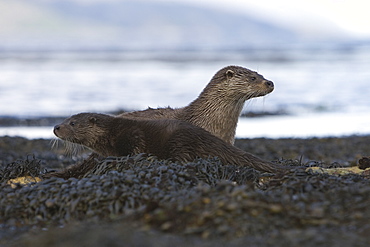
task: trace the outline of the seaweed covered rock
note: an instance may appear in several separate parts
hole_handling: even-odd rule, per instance
[[[131,157],[109,158],[100,163],[91,173],[80,179],[69,179],[53,178],[28,186],[12,188],[4,183],[1,188],[0,199],[0,218],[3,225],[16,226],[39,225],[67,225],[72,222],[121,222],[132,221],[145,228],[165,232],[198,236],[205,238],[224,237],[228,238],[243,237],[250,235],[258,236],[294,229],[307,229],[313,227],[328,229],[333,227],[366,229],[370,227],[368,220],[370,216],[370,181],[359,175],[335,176],[311,173],[300,169],[289,174],[273,176],[261,185],[258,178],[265,174],[255,173],[251,178],[249,168],[222,165],[217,159],[195,161],[186,165],[160,160],[143,154]]]
[[[133,157],[111,158],[105,160],[93,170],[80,179],[71,178],[67,180],[59,178],[51,178],[28,186],[13,188],[6,184],[2,185],[0,196],[0,215],[3,223],[9,222],[23,224],[35,224],[41,222],[65,223],[71,220],[79,220],[97,217],[104,219],[123,214],[127,211],[142,210],[149,206],[175,201],[185,193],[187,198],[192,196],[191,189],[201,182],[212,186],[225,179],[234,180],[240,183],[252,183],[259,175],[254,169],[246,167],[240,168],[233,166],[224,166],[217,160],[199,160],[185,165],[171,162],[158,160],[153,157],[146,157],[139,155]]]
[[[73,246],[77,243],[84,243],[90,246],[102,246],[107,243],[111,246],[118,246],[124,243],[133,246],[169,246],[170,242],[180,246],[222,246],[226,244],[233,246],[253,245],[258,246],[329,246],[368,246],[370,242],[368,235],[370,231],[370,181],[366,175],[352,174],[336,176],[325,173],[317,173],[308,169],[297,168],[286,174],[264,174],[247,168],[221,164],[218,159],[198,160],[184,164],[180,164],[141,154],[130,157],[109,157],[101,161],[91,170],[80,179],[70,179],[52,178],[24,186],[12,187],[6,182],[15,176],[30,174],[37,175],[44,173],[44,169],[37,158],[30,157],[1,166],[0,173],[2,180],[0,188],[0,245],[11,242],[16,246]],[[344,166],[349,164],[335,162],[328,164],[319,161],[292,160],[279,159],[279,163],[286,165],[300,165],[325,167]],[[337,157],[344,161],[348,154],[339,152]],[[362,156],[367,154],[361,151]]]

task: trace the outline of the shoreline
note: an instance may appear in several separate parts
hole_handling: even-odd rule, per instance
[[[304,163],[310,163],[311,161],[328,165],[335,163],[341,166],[355,166],[359,158],[366,156],[370,156],[370,135],[349,135],[351,136],[333,137],[288,138],[268,138],[264,137],[254,138],[236,138],[235,142],[235,146],[245,151],[256,155],[261,158],[271,161],[277,161],[281,159],[297,160]],[[0,164],[5,165],[20,159],[25,159],[29,156],[34,156],[42,161],[45,167],[62,168],[75,163],[79,160],[85,158],[87,153],[92,152],[85,147],[82,152],[73,155],[66,153],[64,142],[55,137],[51,138],[41,138],[29,139],[25,137],[15,136],[0,136]]]
[[[338,113],[334,112],[328,113],[308,113],[304,115],[287,115],[289,114],[273,115],[269,114],[249,117],[240,117],[236,131],[236,138],[240,139],[247,138],[270,138],[274,139],[287,138],[313,138],[338,137],[338,138],[357,135],[359,136],[370,135],[370,121],[369,117],[362,113]],[[53,131],[53,126],[63,121],[66,117],[43,117],[27,118],[5,117],[0,117],[0,136],[19,136],[31,139],[44,138],[55,138]]]

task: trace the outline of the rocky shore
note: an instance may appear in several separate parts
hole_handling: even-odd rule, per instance
[[[97,164],[96,168],[83,178],[65,180],[53,178],[25,186],[8,184],[9,180],[22,176],[39,177],[46,172],[62,169],[79,161],[88,155],[89,150],[83,150],[78,154],[66,154],[63,143],[56,144],[54,140],[30,140],[18,137],[0,137],[0,246],[91,246],[193,246],[368,246],[370,242],[370,184],[368,170],[362,174],[332,175],[302,169],[292,169],[291,173],[285,175],[260,173],[249,168],[221,164],[217,159],[199,160],[184,165],[161,160],[145,155],[129,157],[110,157]],[[370,155],[370,136],[352,136],[339,138],[285,139],[238,139],[235,146],[266,159],[284,164],[316,166],[327,168],[356,166],[359,158]]]

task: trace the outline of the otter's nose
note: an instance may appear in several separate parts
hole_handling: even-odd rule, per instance
[[[54,133],[60,129],[60,125],[56,125],[54,128]]]
[[[267,81],[265,82],[267,86],[273,88],[274,87],[274,83],[271,81]]]

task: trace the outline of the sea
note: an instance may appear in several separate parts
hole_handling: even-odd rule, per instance
[[[218,70],[229,65],[239,65],[256,71],[275,83],[275,90],[269,95],[247,101],[242,113],[258,113],[253,117],[241,117],[237,129],[236,138],[299,138],[359,135],[370,135],[370,45],[347,44],[322,47],[310,47],[262,49],[208,50],[146,50],[148,51],[113,49],[89,50],[0,50],[0,117],[35,118],[47,116],[68,116],[81,112],[95,112],[108,113],[120,110],[140,110],[149,107],[182,107],[195,99]],[[29,138],[53,138],[52,126],[29,127],[25,126],[0,126],[0,136],[21,136]]]

